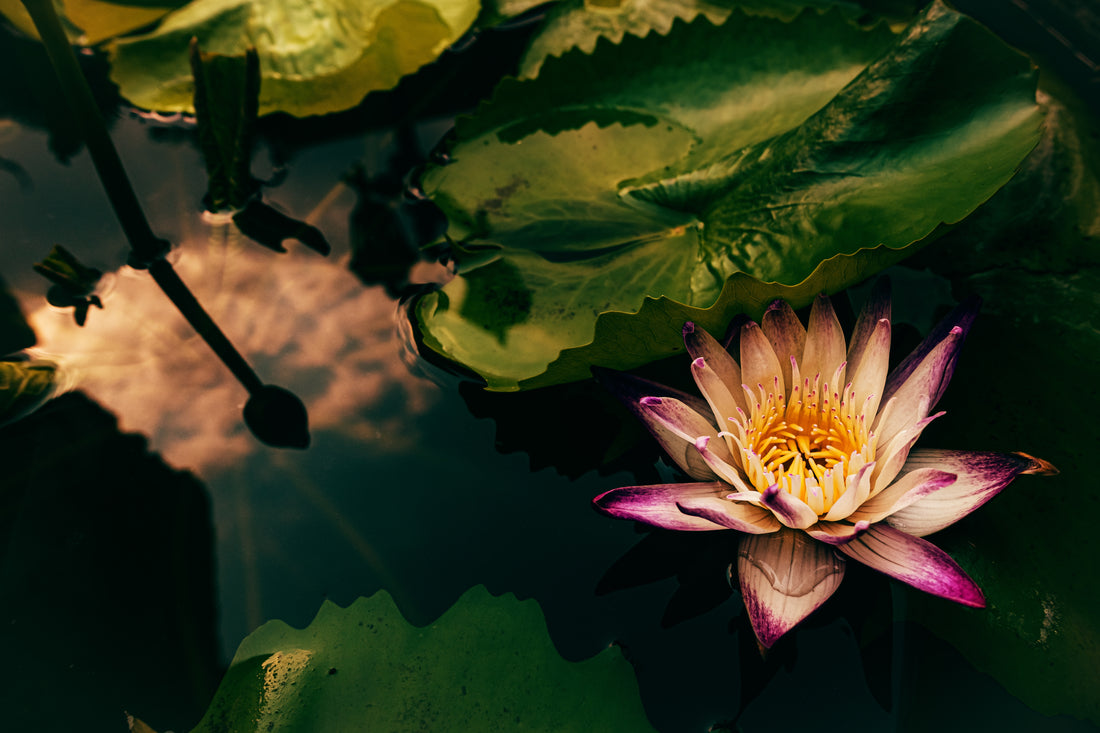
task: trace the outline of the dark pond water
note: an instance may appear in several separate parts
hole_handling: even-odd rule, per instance
[[[379,170],[395,148],[393,130],[349,120],[279,131],[257,161],[257,172],[285,163],[287,176],[265,199],[322,229],[334,251],[326,258],[294,243],[285,254],[274,254],[200,214],[206,178],[188,126],[144,119],[118,108],[111,131],[155,231],[178,246],[173,258],[180,275],[266,381],[292,389],[308,406],[314,443],[305,451],[281,451],[258,444],[240,421],[246,393],[144,274],[124,267],[126,247],[84,152],[59,162],[57,128],[13,110],[0,124],[0,271],[38,337],[37,352],[63,365],[70,392],[0,434],[5,479],[0,496],[0,638],[6,656],[0,689],[4,730],[124,731],[123,709],[161,730],[189,730],[198,720],[240,640],[269,618],[305,627],[326,598],[342,606],[385,589],[412,624],[428,625],[474,585],[538,601],[556,649],[568,660],[587,659],[616,642],[634,664],[645,708],[658,731],[699,731],[736,718],[745,732],[809,727],[852,730],[1095,730],[1088,722],[1036,712],[946,641],[907,618],[913,596],[870,572],[851,571],[836,599],[782,644],[768,665],[760,661],[737,595],[730,594],[723,570],[732,555],[729,537],[674,537],[610,520],[590,510],[590,498],[610,488],[672,476],[636,425],[592,384],[525,396],[486,394],[418,357],[400,304],[380,285],[365,285],[348,267],[362,212],[357,190],[341,181],[356,164]],[[895,274],[900,312],[922,329],[939,309],[975,289],[991,301],[990,325],[975,334],[946,407],[961,423],[927,438],[953,447],[1029,450],[1062,465],[1080,453],[1041,435],[1029,444],[999,445],[998,438],[1027,434],[997,408],[1011,393],[983,381],[1016,327],[1027,326],[1005,303],[1041,288],[1043,275],[1017,282],[942,267],[950,242]],[[59,242],[111,276],[102,310],[93,310],[84,328],[44,300],[45,284],[30,268]],[[449,128],[451,117],[421,118],[414,130],[425,150]],[[1038,353],[1030,340],[1018,368],[1028,369]],[[412,278],[430,281],[439,269],[422,264]],[[1087,281],[1064,302],[1087,302]],[[653,368],[661,374],[687,367],[676,361]],[[1061,612],[1092,614],[1098,606],[1083,604]],[[975,530],[983,538],[1004,525],[985,524]]]

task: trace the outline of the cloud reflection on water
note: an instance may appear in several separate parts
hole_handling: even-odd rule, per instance
[[[294,244],[286,254],[274,254],[241,236],[232,224],[201,223],[172,256],[176,271],[265,382],[293,390],[309,408],[311,432],[333,430],[388,450],[403,450],[414,441],[407,417],[428,411],[438,391],[434,385],[410,373],[402,358],[394,327],[397,304],[379,287],[365,288],[347,268],[348,254],[335,252],[328,259]],[[142,432],[169,463],[203,474],[232,466],[258,449],[258,443],[243,424],[241,413],[247,394],[146,273],[122,267],[104,300],[105,310],[92,312],[86,327],[76,327],[71,312],[53,308],[40,299],[24,305],[39,339],[37,354],[61,363],[73,387],[84,391],[119,416],[121,430]]]

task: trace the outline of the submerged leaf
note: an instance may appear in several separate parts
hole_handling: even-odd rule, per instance
[[[243,54],[230,56],[202,52],[196,40],[192,39],[190,59],[194,82],[194,102],[198,136],[208,175],[207,207],[213,211],[241,208],[255,191],[257,184],[251,173],[251,157],[258,107],[260,80],[258,56],[254,48],[247,49]]]
[[[87,296],[94,292],[104,274],[99,270],[82,264],[74,255],[61,245],[55,245],[47,257],[41,262],[33,265],[33,269],[56,285],[60,286],[74,296]]]
[[[543,731],[651,731],[642,709],[632,669],[617,650],[607,650],[587,661],[573,664],[562,659],[547,636],[544,619],[535,601],[492,596],[481,586],[468,591],[449,611],[427,629],[408,625],[386,592],[358,600],[345,610],[327,601],[306,629],[296,630],[279,621],[268,622],[243,641],[208,711],[194,732],[293,730],[435,731],[508,730]]]
[[[111,45],[112,79],[119,85],[121,94],[137,106],[164,112],[192,112],[192,84],[188,61],[188,43],[195,36],[205,52],[235,56],[254,46],[259,54],[262,79],[259,108],[261,115],[281,110],[299,116],[326,114],[355,107],[369,91],[393,88],[402,77],[433,60],[470,27],[479,10],[478,0],[328,0],[319,3],[302,0],[196,0],[168,16],[149,34],[118,40]]]
[[[53,396],[57,387],[57,366],[52,362],[39,360],[27,361],[0,361],[0,425],[8,424],[28,414],[38,408]]]
[[[514,390],[586,378],[593,364],[625,370],[680,350],[679,326],[688,319],[716,332],[740,311],[757,317],[772,298],[807,304],[817,292],[841,290],[902,257],[908,248],[968,214],[1007,181],[1036,141],[1041,120],[1030,62],[970,20],[936,3],[897,40],[885,26],[861,31],[838,13],[805,12],[790,23],[734,12],[724,24],[675,22],[667,36],[625,37],[619,46],[602,40],[591,55],[576,51],[548,60],[536,80],[502,82],[493,100],[459,125],[449,164],[427,171],[423,187],[449,216],[451,238],[482,252],[482,261],[466,264],[458,251],[460,276],[419,302],[416,313],[426,346],[481,373],[492,390]],[[486,310],[465,305],[472,297],[476,302],[524,304],[521,310],[478,319]],[[486,246],[506,265],[482,266]]]

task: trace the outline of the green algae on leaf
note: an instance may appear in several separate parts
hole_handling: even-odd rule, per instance
[[[320,4],[298,0],[196,0],[165,18],[153,32],[111,43],[112,76],[124,97],[139,107],[164,112],[192,112],[192,82],[188,58],[188,44],[196,36],[204,53],[237,55],[254,46],[259,54],[261,74],[259,115],[280,111],[299,116],[319,115],[353,108],[371,91],[393,88],[401,78],[435,59],[470,27],[479,11],[479,0],[328,0]]]
[[[546,731],[576,730],[618,732],[652,730],[644,714],[632,668],[617,649],[609,649],[588,660],[574,664],[561,658],[547,635],[545,621],[535,600],[519,601],[509,595],[494,597],[481,585],[466,592],[439,620],[422,629],[406,623],[389,595],[383,591],[342,608],[326,601],[314,621],[306,629],[296,630],[279,621],[269,622],[243,640],[207,712],[193,733],[221,731],[316,730],[438,731],[505,730]]]
[[[841,290],[905,256],[908,248],[967,215],[1006,182],[1038,139],[1041,120],[1032,65],[977,24],[937,3],[897,38],[885,27],[855,28],[838,12],[805,12],[789,23],[735,12],[720,26],[702,17],[689,24],[675,21],[667,35],[627,36],[617,45],[602,39],[590,55],[578,50],[548,60],[535,80],[506,80],[472,118],[460,120],[450,163],[428,170],[422,184],[451,220],[450,236],[470,248],[496,248],[494,256],[511,264],[508,288],[521,281],[528,290],[524,318],[501,330],[508,315],[494,312],[492,329],[463,307],[470,294],[493,303],[494,271],[459,259],[459,277],[417,303],[416,317],[426,346],[480,373],[491,390],[517,390],[585,378],[593,364],[626,370],[679,350],[679,329],[685,319],[718,330],[740,311],[757,317],[775,296],[806,305],[816,292]]]

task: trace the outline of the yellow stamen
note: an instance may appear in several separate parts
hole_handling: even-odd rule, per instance
[[[868,432],[867,405],[854,405],[855,395],[850,383],[842,389],[832,389],[817,376],[794,382],[789,401],[784,394],[777,394],[778,380],[773,380],[771,392],[766,392],[763,385],[757,385],[755,390],[743,386],[749,398],[750,410],[748,414],[741,410],[729,420],[737,427],[729,434],[738,436],[736,447],[742,454],[742,464],[751,483],[761,492],[774,484],[805,502],[820,515],[826,514],[847,489],[849,477],[855,475],[863,465],[874,460],[876,437]],[[839,368],[832,381],[839,384],[840,372]]]

